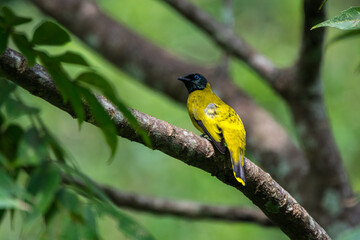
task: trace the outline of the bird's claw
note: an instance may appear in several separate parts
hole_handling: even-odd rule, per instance
[[[200,135],[202,137],[206,139],[211,142],[212,141],[211,138],[206,134],[204,133]]]

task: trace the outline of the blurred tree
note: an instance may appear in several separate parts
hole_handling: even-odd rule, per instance
[[[316,24],[325,20],[325,8],[322,0],[303,0],[304,13],[301,46],[297,59],[290,67],[280,68],[234,33],[231,6],[231,1],[224,1],[224,24],[220,23],[199,7],[185,0],[162,1],[164,5],[168,5],[208,35],[226,55],[241,60],[255,72],[285,101],[291,112],[300,147],[296,145],[287,131],[250,97],[233,83],[228,68],[228,56],[218,66],[210,67],[188,63],[147,40],[108,16],[92,0],[30,0],[40,9],[63,25],[64,29],[51,21],[46,21],[37,26],[30,39],[17,26],[28,23],[32,20],[18,14],[16,9],[2,7],[0,18],[0,141],[0,196],[1,218],[7,210],[12,216],[16,210],[24,213],[23,236],[32,235],[34,226],[41,224],[37,237],[100,239],[96,219],[105,214],[117,220],[120,231],[131,239],[153,239],[145,229],[117,208],[128,208],[160,214],[168,214],[197,219],[215,219],[250,222],[265,226],[278,225],[291,239],[330,239],[321,225],[334,236],[342,231],[358,226],[360,222],[360,207],[344,169],[343,162],[333,137],[325,107],[320,70],[323,58],[324,29],[309,31]],[[19,86],[77,118],[80,125],[85,121],[98,126],[104,135],[113,157],[117,147],[117,135],[141,143],[150,148],[159,150],[188,164],[209,172],[223,182],[241,191],[262,210],[271,222],[259,211],[245,208],[203,205],[192,202],[178,202],[126,193],[97,183],[85,175],[44,124],[38,109],[27,104],[18,92]],[[138,111],[127,108],[107,79],[92,69],[86,59],[76,52],[66,51],[58,55],[50,54],[45,46],[61,46],[72,40],[67,30],[128,74],[177,101],[185,102],[186,91],[179,91],[180,83],[170,80],[191,72],[200,72],[210,79],[213,87],[222,98],[241,114],[248,134],[248,149],[261,166],[272,175],[277,182],[248,159],[246,166],[246,186],[242,187],[234,180],[228,157],[215,152],[209,142],[187,131]],[[73,78],[63,64],[73,64],[79,66],[82,72]],[[13,116],[28,115],[28,124],[15,121]],[[21,54],[8,47],[10,38]],[[53,228],[62,219],[60,232]],[[296,197],[296,201],[284,188]]]

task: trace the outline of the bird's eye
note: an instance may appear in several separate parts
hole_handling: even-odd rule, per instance
[[[197,79],[195,80],[199,79],[199,75],[194,75],[194,79]]]

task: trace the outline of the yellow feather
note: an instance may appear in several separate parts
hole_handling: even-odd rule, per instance
[[[224,140],[229,150],[231,156],[234,174],[235,178],[242,184],[245,185],[244,172],[244,158],[246,142],[246,133],[242,121],[235,111],[212,92],[212,91],[208,82],[204,90],[196,90],[190,93],[187,102],[188,111],[191,119],[196,128],[204,134],[204,130],[199,125],[196,121],[201,121],[204,126],[213,139],[217,142]],[[244,179],[241,179],[239,174],[242,170],[241,177]]]

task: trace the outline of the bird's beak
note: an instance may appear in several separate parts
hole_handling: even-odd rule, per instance
[[[179,79],[177,80],[184,81],[191,81],[191,80],[185,77],[180,77],[176,79]]]

